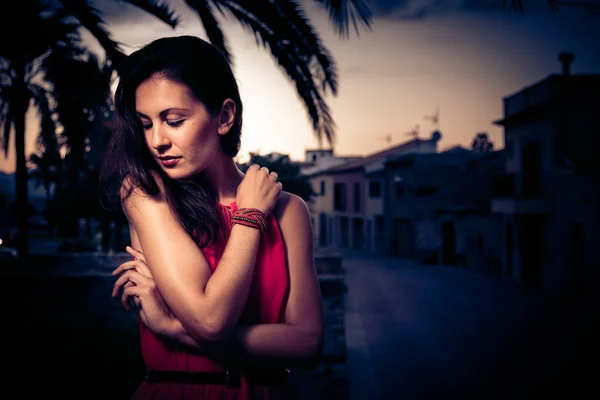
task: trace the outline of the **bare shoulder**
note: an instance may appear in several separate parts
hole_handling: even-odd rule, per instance
[[[289,226],[295,227],[297,228],[302,227],[308,222],[310,225],[310,214],[306,202],[300,197],[294,194],[288,192],[282,191],[280,195],[274,210],[273,213],[276,219],[282,228]]]
[[[153,196],[147,194],[138,186],[134,182],[130,175],[126,176],[120,188],[120,196],[122,204],[125,209],[129,208],[141,202],[145,202],[150,201],[155,202],[164,199],[164,185],[161,178],[157,172],[151,170],[150,173],[159,189],[159,193]]]

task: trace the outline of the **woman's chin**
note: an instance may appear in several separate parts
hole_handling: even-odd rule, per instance
[[[190,175],[187,171],[183,169],[179,169],[163,168],[164,173],[170,178],[174,180],[179,180],[188,178]]]

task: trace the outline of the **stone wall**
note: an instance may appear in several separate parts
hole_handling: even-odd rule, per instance
[[[315,260],[323,301],[324,323],[324,332],[323,355],[322,361],[316,370],[312,371],[292,370],[292,383],[295,387],[300,399],[323,400],[348,398],[346,368],[346,348],[344,320],[346,287],[345,283],[342,257],[338,255],[316,255]]]

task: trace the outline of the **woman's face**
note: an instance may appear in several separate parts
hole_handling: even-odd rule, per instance
[[[195,98],[186,86],[163,77],[152,77],[139,85],[136,91],[136,112],[142,123],[147,146],[154,159],[167,175],[173,179],[185,179],[197,174],[207,168],[216,156],[222,156],[219,140],[218,123],[218,116],[212,116],[203,104]]]

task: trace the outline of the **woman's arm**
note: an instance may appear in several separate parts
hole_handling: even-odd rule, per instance
[[[253,274],[255,260],[261,233],[255,229],[239,225],[234,226],[217,270],[213,275],[203,254],[172,213],[164,195],[164,188],[160,179],[156,179],[161,192],[154,196],[145,195],[139,188],[134,188],[131,194],[123,203],[123,208],[130,224],[136,232],[139,244],[145,255],[148,267],[164,300],[185,329],[196,341],[224,341],[228,340],[243,310],[248,295]],[[274,204],[280,191],[280,185],[270,178],[267,171],[255,167],[248,170],[244,179],[248,185],[254,185],[265,192],[259,193],[266,202],[270,201]]]
[[[269,365],[283,365],[310,368],[317,367],[322,350],[323,336],[323,305],[314,262],[312,229],[309,212],[303,200],[297,196],[282,192],[275,216],[278,220],[286,248],[287,260],[289,268],[290,290],[285,312],[285,324],[264,324],[245,326],[237,326],[234,330],[232,337],[233,344],[241,351],[244,361]],[[200,349],[200,344],[191,337],[180,322],[174,318],[165,334],[172,339],[195,349]]]

